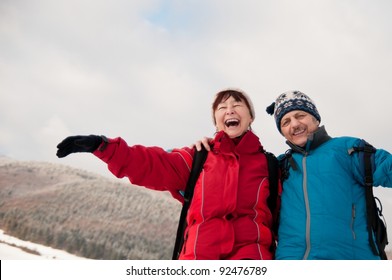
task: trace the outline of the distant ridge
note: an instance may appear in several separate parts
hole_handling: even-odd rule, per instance
[[[133,186],[115,178],[112,179],[65,165],[45,162],[17,161],[0,155],[0,228],[4,229],[6,233],[21,239],[30,241],[66,251],[79,256],[94,259],[170,259],[174,242],[181,205],[167,193],[149,190],[143,187]]]

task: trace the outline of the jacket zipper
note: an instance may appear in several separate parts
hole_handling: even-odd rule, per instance
[[[308,257],[311,249],[310,236],[310,230],[311,218],[310,211],[308,194],[307,177],[307,169],[306,167],[307,153],[305,153],[302,161],[303,173],[303,187],[304,199],[306,211],[306,229],[305,227],[306,233],[306,250],[304,255],[303,258],[305,261]]]
[[[352,204],[352,213],[351,228],[354,240],[356,239],[356,236],[354,228],[356,215],[356,209],[355,204]]]

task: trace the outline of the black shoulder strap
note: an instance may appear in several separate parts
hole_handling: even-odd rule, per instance
[[[353,147],[353,149],[349,150],[350,155],[353,151],[363,153],[364,180],[366,200],[367,221],[368,237],[369,243],[371,247],[374,254],[379,256],[386,261],[387,257],[385,251],[385,247],[388,243],[386,230],[385,221],[381,220],[380,215],[382,218],[382,208],[380,209],[377,207],[376,200],[381,204],[378,198],[375,198],[373,192],[373,164],[374,154],[376,150],[375,148],[364,140],[362,140],[359,147]],[[375,238],[375,243],[374,241],[373,234]]]
[[[276,156],[272,153],[264,151],[267,161],[268,165],[269,183],[269,188],[270,194],[267,200],[267,204],[271,212],[273,219],[273,223],[272,230],[275,236],[273,237],[277,238],[277,234],[279,226],[280,201],[280,195],[279,182],[280,172],[279,161]]]
[[[268,167],[269,178],[270,188],[270,194],[268,198],[267,203],[271,212],[274,212],[277,206],[278,192],[278,179],[279,173],[278,175],[279,164],[277,159],[274,154],[265,151],[264,153],[265,153],[267,159]]]
[[[279,157],[279,161],[278,159],[279,164],[279,168],[281,173],[281,179],[282,183],[289,177],[290,173],[290,168],[291,168],[295,171],[299,169],[299,168],[297,164],[292,155],[294,150],[290,149],[288,150],[287,150],[283,156]]]
[[[193,160],[191,171],[188,180],[184,195],[184,203],[182,208],[179,222],[177,232],[173,253],[172,258],[173,260],[177,260],[181,251],[183,245],[184,239],[184,233],[186,226],[186,218],[188,209],[192,199],[195,185],[198,178],[200,174],[202,169],[208,153],[206,149],[202,145],[202,151],[197,151],[196,149]]]

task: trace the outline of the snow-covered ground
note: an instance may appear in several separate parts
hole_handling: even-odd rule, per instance
[[[254,266],[253,261],[187,261],[176,262],[168,260],[164,261],[145,261],[141,260],[127,261],[100,261],[84,259],[66,252],[15,238],[6,234],[0,229],[0,258],[2,267],[1,280],[25,279],[57,280],[82,279],[94,279],[99,280],[129,278],[145,277],[151,280],[154,274],[140,274],[150,269],[162,271],[173,274],[159,276],[160,279],[184,279],[185,276],[180,274],[184,269],[188,272],[199,268],[210,273],[202,276],[206,280],[219,278],[222,271],[216,267],[224,268],[225,273],[230,268]],[[392,266],[387,262],[379,262],[369,261],[365,263],[360,261],[331,261],[305,262],[300,261],[265,261],[258,268],[268,270],[267,275],[277,279],[298,275],[304,280],[311,279],[329,279],[339,273],[348,273],[367,278],[379,277],[392,274]],[[260,278],[260,275],[237,275],[238,279],[248,279],[252,276]],[[19,246],[39,253],[39,255],[29,253],[14,246]],[[188,274],[189,279],[199,279],[201,275],[195,277]]]
[[[0,230],[0,260],[81,260],[86,258],[79,257],[68,253],[64,251],[41,245],[27,241],[21,240],[11,236],[4,234],[4,230]],[[22,250],[21,248],[25,248],[27,250]]]

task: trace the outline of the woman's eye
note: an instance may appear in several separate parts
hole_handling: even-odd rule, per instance
[[[223,110],[227,108],[226,106],[220,106],[219,105],[218,110]]]

